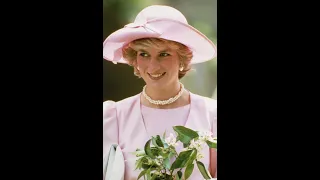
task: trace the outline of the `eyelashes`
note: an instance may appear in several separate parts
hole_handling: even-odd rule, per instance
[[[163,57],[170,56],[170,54],[166,53],[160,53],[160,56]]]
[[[145,53],[146,52],[143,52],[139,53],[139,56],[144,57],[149,57],[149,54]],[[163,57],[172,56],[168,53],[160,53],[159,56],[161,57]]]
[[[146,57],[150,56],[146,53],[142,52],[143,53],[139,53],[139,56]]]

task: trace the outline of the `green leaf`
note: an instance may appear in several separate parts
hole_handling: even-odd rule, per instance
[[[156,142],[156,138],[154,137],[152,137],[152,144],[157,147],[158,147],[157,143]]]
[[[189,151],[185,151],[181,152],[173,163],[171,167],[171,170],[178,168],[181,168],[185,166],[189,160],[191,155],[193,152],[193,150],[187,150]]]
[[[190,177],[192,173],[194,168],[194,164],[189,164],[186,168],[184,176],[185,176],[185,180],[186,180]]]
[[[152,153],[150,145],[151,139],[150,140],[149,139],[145,145],[144,150],[145,148],[145,152],[149,157],[154,158],[155,158],[153,154]]]
[[[189,164],[193,164],[193,163],[196,158],[197,154],[197,150],[193,149],[189,159],[186,165],[187,167]]]
[[[151,152],[153,156],[159,156],[160,151],[161,151],[159,147],[151,147]]]
[[[153,170],[157,169],[158,166],[156,165],[154,165],[142,164],[142,168],[145,169],[149,169]]]
[[[140,160],[142,161],[142,165],[140,166],[144,169],[155,168],[157,167],[153,164],[151,159],[150,158],[150,157],[145,156]]]
[[[183,147],[185,148],[189,146],[190,145],[190,141],[189,143],[183,143]]]
[[[211,179],[212,178],[210,174],[210,172],[209,174],[203,163],[199,161],[197,161],[197,164],[198,168],[202,175],[205,179]]]
[[[141,158],[141,168],[146,169],[148,169],[151,165],[148,164],[149,161],[147,156],[145,156]]]
[[[136,165],[136,169],[134,170],[140,169],[142,166],[143,160],[142,162],[143,157],[141,158],[137,160],[136,159],[135,167]]]
[[[149,168],[146,173],[147,177],[148,180],[152,179],[151,178],[151,170]]]
[[[213,148],[217,149],[217,143],[216,142],[206,141],[207,145],[211,148]]]
[[[156,142],[159,147],[164,147],[163,141],[162,140],[158,134],[156,137]]]
[[[195,138],[199,136],[197,132],[193,130],[183,126],[174,126],[173,129],[179,134],[180,134],[190,137]]]
[[[200,136],[198,134],[197,132],[183,126],[174,126],[173,128],[175,132],[177,132],[178,135],[177,138],[179,140],[185,144],[187,144],[193,139]]]
[[[161,140],[161,142],[162,142],[164,146],[162,147],[167,148],[169,147],[167,143],[165,141],[165,137],[166,139],[165,134],[166,136],[166,130],[161,138],[160,136],[159,136]]]
[[[150,176],[152,177],[151,180],[155,180],[158,176],[159,175],[153,174]]]
[[[167,175],[165,179],[166,180],[173,180],[174,179],[173,176],[169,175]]]
[[[168,158],[170,160],[173,156],[174,158],[175,153],[174,155],[174,152],[169,152],[169,151],[165,153],[160,153],[160,156],[164,157],[162,158],[164,159]]]
[[[163,157],[163,159],[167,158],[169,154],[168,155],[168,151],[163,149],[159,149],[159,155]]]
[[[164,148],[168,148],[170,146],[165,142],[163,142]]]
[[[143,150],[141,150],[137,149],[136,151],[131,154],[133,154],[137,157],[144,156],[145,155],[145,151]]]
[[[143,176],[146,174],[147,170],[142,170],[144,171],[141,171],[137,179],[138,180]]]
[[[165,131],[162,137],[164,140],[166,136],[166,131]]]
[[[152,137],[152,144],[157,147],[164,147],[164,143],[160,136],[158,134],[156,137]]]
[[[146,170],[150,168],[152,166],[147,164],[142,164],[142,168]]]
[[[182,179],[182,175],[183,175],[181,171],[178,171],[177,174],[179,179],[181,180]]]
[[[163,164],[165,168],[169,170],[170,168],[170,158],[169,157],[165,159],[164,158]]]
[[[173,156],[174,158],[174,153],[172,152],[170,152],[168,157],[169,157],[170,160]]]

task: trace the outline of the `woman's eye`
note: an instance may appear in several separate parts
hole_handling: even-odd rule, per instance
[[[148,57],[148,54],[146,53],[140,53],[139,55],[143,57]]]
[[[171,55],[167,53],[161,53],[160,56],[164,57],[169,56]]]

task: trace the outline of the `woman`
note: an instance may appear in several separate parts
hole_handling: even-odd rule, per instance
[[[183,84],[179,81],[190,69],[190,65],[207,61],[213,59],[216,55],[216,49],[214,44],[203,34],[188,24],[187,20],[182,13],[172,7],[156,5],[143,9],[137,16],[134,22],[127,25],[123,28],[111,34],[104,42],[103,53],[104,59],[117,63],[125,63],[133,66],[135,75],[142,78],[146,84],[140,93],[136,95],[117,102],[107,101],[103,104],[104,157],[108,155],[109,148],[113,144],[118,144],[122,151],[125,161],[125,180],[136,180],[139,172],[135,170],[135,157],[132,153],[138,148],[144,147],[145,143],[152,136],[165,132],[170,133],[174,133],[172,126],[181,125],[199,131],[211,131],[216,137],[216,124],[217,118],[215,100],[194,94],[184,88]],[[216,150],[205,147],[202,152],[206,158],[201,160],[211,173],[212,177],[216,177],[217,172],[216,161]],[[204,179],[196,167],[194,169],[191,180]]]

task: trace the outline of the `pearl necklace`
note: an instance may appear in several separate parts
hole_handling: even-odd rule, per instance
[[[181,87],[179,93],[174,97],[170,98],[167,100],[154,100],[149,97],[146,93],[145,88],[146,90],[146,84],[143,88],[143,94],[146,99],[151,103],[157,105],[166,105],[170,104],[174,102],[181,96],[184,91],[184,86],[180,81],[180,85]]]

